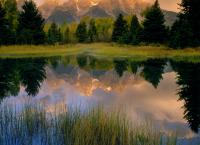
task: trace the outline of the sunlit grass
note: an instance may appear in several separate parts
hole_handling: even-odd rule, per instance
[[[128,121],[127,117],[124,114],[117,111],[115,112],[109,112],[104,111],[101,107],[94,109],[89,109],[86,111],[78,111],[80,109],[70,110],[66,113],[58,114],[48,113],[44,110],[39,107],[34,107],[26,106],[21,113],[4,106],[0,111],[0,144],[5,145],[26,145],[30,144],[37,145],[168,145],[175,145],[177,141],[176,135],[168,135],[164,134],[157,130],[152,127],[150,123],[144,123],[138,124],[133,125],[133,122]]]
[[[190,48],[182,50],[174,50],[165,46],[156,46],[151,45],[147,46],[140,46],[122,45],[111,43],[94,43],[90,44],[75,44],[48,46],[49,45],[39,46],[30,46],[26,45],[18,46],[1,46],[0,49],[0,57],[3,58],[7,58],[28,57],[36,57],[59,56],[76,55],[81,53],[85,53],[96,56],[97,57],[105,57],[109,58],[118,57],[135,57],[133,58],[138,59],[159,58],[170,58],[180,60],[196,61],[200,61],[200,49],[198,48]]]

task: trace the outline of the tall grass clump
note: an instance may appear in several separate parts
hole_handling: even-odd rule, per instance
[[[15,111],[18,109],[11,109],[5,106],[0,109],[0,144],[3,145],[176,145],[176,135],[167,135],[162,133],[155,129],[148,123],[143,123],[139,125],[133,125],[133,122],[130,122],[124,114],[119,112],[108,112],[100,107],[95,109],[89,109],[86,111],[82,111],[79,109],[68,109],[68,111],[64,113],[50,113],[44,109],[40,107],[34,106],[26,106],[20,111]]]

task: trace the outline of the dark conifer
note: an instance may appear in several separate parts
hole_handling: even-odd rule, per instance
[[[126,19],[125,21],[122,14],[120,14],[116,20],[114,24],[114,27],[112,35],[112,41],[115,42],[121,42],[123,43],[128,41],[128,25]]]
[[[156,0],[153,6],[148,9],[145,14],[145,18],[143,24],[144,28],[143,29],[143,41],[149,43],[163,43],[167,38],[167,32],[164,22],[165,24],[164,14],[163,16],[162,10],[161,10],[159,5],[158,0]]]
[[[192,42],[193,46],[197,46],[200,45],[200,1],[198,0],[182,0],[181,5],[182,11],[181,13],[186,16],[185,17],[189,23],[192,31],[193,36],[192,37]]]
[[[53,44],[60,42],[61,42],[61,34],[60,29],[57,25],[56,23],[52,23],[48,31],[48,43]]]
[[[140,41],[140,37],[141,29],[142,29],[138,20],[137,16],[135,15],[132,17],[130,29],[129,43],[130,43],[134,45],[138,44]]]
[[[44,27],[44,20],[41,15],[41,14],[36,6],[36,4],[31,0],[26,0],[23,6],[22,7],[22,11],[20,12],[19,19],[19,24],[18,28],[19,40],[18,38],[19,43],[26,44],[40,44],[44,43],[45,39],[45,34],[43,29]]]
[[[85,22],[83,21],[81,22],[80,22],[77,28],[76,32],[76,36],[78,40],[78,42],[85,42],[86,41],[88,37],[87,36],[87,26]]]
[[[179,16],[179,20],[176,20],[176,21],[173,25],[171,29],[170,36],[169,46],[173,48],[180,49],[185,47],[193,45],[192,44],[192,38],[193,40],[192,36],[193,36],[191,27],[187,19],[183,18],[185,16],[183,15],[181,16]]]
[[[180,13],[179,14],[179,18],[174,24],[171,30],[171,33],[170,46],[176,48],[183,48],[191,46],[193,47],[195,46],[199,46],[200,44],[200,11],[199,13],[200,7],[200,1],[198,0],[182,0],[181,4],[180,5],[182,9]]]
[[[4,8],[2,6],[0,2],[0,45],[5,44],[10,44],[11,33],[9,25],[8,20],[6,17],[6,12]]]

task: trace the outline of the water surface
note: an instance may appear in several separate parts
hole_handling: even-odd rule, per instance
[[[60,57],[44,58],[9,59],[0,59],[0,90],[1,105],[6,104],[10,106],[20,107],[27,103],[38,104],[42,104],[48,112],[52,112],[56,111],[60,112],[68,110],[63,110],[63,106],[75,107],[79,106],[83,110],[88,108],[89,106],[94,107],[102,104],[107,110],[116,109],[123,110],[131,120],[139,122],[149,121],[157,128],[162,131],[167,133],[172,132],[177,132],[180,144],[192,144],[196,145],[200,144],[200,137],[198,133],[200,126],[200,63],[178,62],[162,59],[149,59],[145,61],[135,61],[134,58],[117,58],[113,59],[105,58],[96,58],[92,56],[81,55],[77,56]]]

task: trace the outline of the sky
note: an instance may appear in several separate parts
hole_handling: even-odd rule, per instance
[[[163,9],[174,11],[179,11],[178,7],[178,3],[182,2],[180,1],[182,0],[160,0],[160,4]]]
[[[159,0],[162,10],[163,9],[173,11],[177,11],[175,12],[179,11],[178,6],[178,2],[179,4],[181,0]],[[44,2],[46,0],[34,0],[39,4],[40,4]],[[155,0],[143,0],[148,2],[152,2]],[[48,0],[51,1],[58,1],[56,0]],[[58,0],[61,1],[67,1],[65,0]]]

